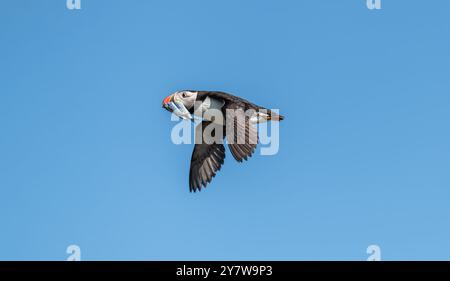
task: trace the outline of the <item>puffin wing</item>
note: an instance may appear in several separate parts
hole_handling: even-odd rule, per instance
[[[229,103],[225,108],[226,124],[226,135],[229,148],[234,158],[239,162],[241,162],[249,157],[251,157],[255,150],[258,142],[258,135],[256,126],[250,121],[250,117],[244,111],[244,105],[237,102],[233,103]]]
[[[237,103],[243,105],[247,108],[258,108],[258,106],[250,102],[249,101],[234,95],[228,93],[217,91],[197,91],[197,95],[199,99],[203,100],[206,98],[204,97],[209,97],[225,101],[227,103]]]
[[[197,91],[197,95],[198,99],[203,100],[207,97],[209,97],[224,101],[226,105],[232,106],[237,104],[245,110],[252,109],[258,112],[262,112],[265,120],[269,120],[280,121],[284,119],[284,116],[280,115],[273,111],[264,107],[259,106],[247,100],[231,94],[223,92],[217,91]]]
[[[225,148],[223,144],[223,140],[219,143],[204,139],[204,129],[212,122],[204,121],[196,127],[196,138],[197,140],[193,150],[190,166],[189,183],[190,191],[200,191],[202,187],[206,187],[219,170],[224,162],[225,156]],[[201,144],[198,140],[199,136],[202,139]]]

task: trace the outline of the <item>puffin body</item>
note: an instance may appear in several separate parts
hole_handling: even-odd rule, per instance
[[[242,98],[224,92],[216,91],[199,91],[185,90],[175,92],[164,99],[162,106],[167,110],[174,113],[181,118],[194,120],[194,116],[202,118],[202,122],[195,128],[195,136],[196,140],[191,159],[189,178],[189,186],[191,192],[199,191],[208,185],[224,163],[225,155],[224,139],[226,139],[231,153],[237,162],[241,162],[251,157],[256,148],[258,140],[258,134],[256,124],[270,120],[277,121],[282,121],[284,117],[266,108],[254,104]],[[214,124],[215,134],[220,131],[222,138],[207,139],[209,135],[204,132]],[[208,114],[208,112],[220,112],[223,118],[216,118],[217,116]]]

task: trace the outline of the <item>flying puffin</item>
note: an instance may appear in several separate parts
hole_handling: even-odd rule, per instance
[[[225,160],[225,149],[223,139],[224,138],[226,138],[230,151],[236,161],[241,162],[251,157],[255,150],[258,140],[258,134],[256,124],[270,120],[277,121],[282,121],[284,117],[270,110],[252,103],[244,99],[224,92],[216,91],[202,91],[184,90],[173,93],[165,98],[162,103],[163,108],[183,119],[188,119],[194,121],[194,116],[202,118],[202,122],[196,127],[195,132],[196,139],[190,163],[189,183],[190,191],[193,192],[199,191],[208,184],[220,169]],[[212,141],[205,139],[204,131],[211,123],[215,123],[216,127],[223,129],[223,138],[219,140]],[[220,123],[213,118],[209,118],[205,113],[209,110],[215,110],[220,112],[223,117]],[[197,140],[201,137],[201,141]]]

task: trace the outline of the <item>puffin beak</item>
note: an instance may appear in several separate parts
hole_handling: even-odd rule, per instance
[[[173,113],[177,116],[185,120],[188,119],[192,119],[192,116],[181,101],[175,101],[175,99],[174,94],[173,94],[167,97],[163,100],[162,107],[169,111]]]
[[[162,107],[171,112],[173,111],[170,107],[169,105],[170,101],[171,103],[173,99],[173,95],[174,94],[170,95],[165,98],[162,103]]]

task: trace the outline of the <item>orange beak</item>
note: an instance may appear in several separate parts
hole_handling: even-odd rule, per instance
[[[170,111],[171,111],[169,105],[169,104],[173,99],[173,94],[172,94],[168,96],[163,100],[162,105],[162,107]]]

